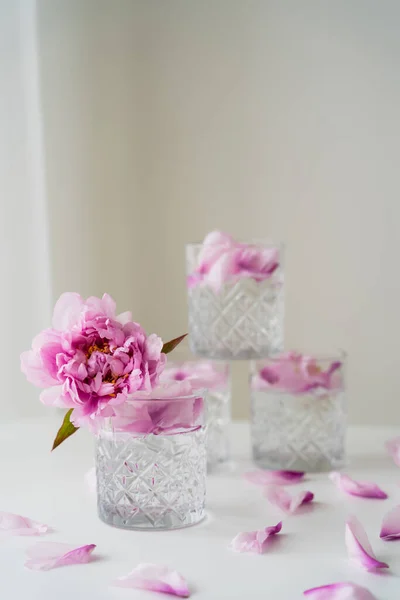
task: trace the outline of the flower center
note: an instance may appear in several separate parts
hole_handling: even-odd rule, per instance
[[[86,353],[87,358],[89,359],[94,352],[98,352],[108,354],[112,353],[111,352],[108,342],[106,342],[100,341],[100,346],[97,342],[89,346]]]
[[[108,383],[110,383],[115,386],[119,384],[122,381],[129,377],[129,374],[122,375],[114,375],[111,371],[103,377],[103,382]],[[110,394],[111,398],[116,396],[115,392]]]
[[[318,365],[312,364],[308,366],[308,374],[311,376],[316,376],[320,375],[322,370],[321,369]]]

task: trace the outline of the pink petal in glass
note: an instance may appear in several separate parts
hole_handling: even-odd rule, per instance
[[[266,548],[267,544],[270,539],[281,531],[282,527],[282,522],[279,522],[277,525],[264,528],[264,529],[255,531],[238,533],[231,543],[231,548],[237,552],[249,552],[262,553]]]
[[[386,442],[385,446],[389,454],[392,456],[393,460],[397,466],[400,466],[400,437],[396,437],[391,439]]]
[[[312,600],[377,600],[375,596],[365,588],[350,582],[339,582],[341,583],[336,583],[313,588],[304,591],[303,595]]]
[[[286,352],[269,361],[252,379],[252,388],[258,390],[263,390],[273,388],[288,392],[294,394],[301,394],[315,390],[337,390],[342,389],[343,383],[341,374],[342,364],[340,361],[333,361],[328,365],[323,366],[316,358],[294,352]]]
[[[365,498],[384,499],[388,498],[387,494],[374,483],[365,481],[357,481],[344,474],[337,472],[332,472],[329,476],[331,479],[339,489],[351,495]]]
[[[90,562],[90,555],[97,546],[93,544],[87,545],[76,548],[68,544],[52,542],[40,542],[27,549],[28,559],[25,564],[26,567],[33,570],[49,570],[57,567]]]
[[[165,566],[148,563],[141,563],[127,575],[119,578],[111,584],[118,587],[141,589],[173,595],[180,597],[186,598],[190,596],[190,592],[184,578],[176,571]]]
[[[244,476],[246,480],[257,485],[263,486],[268,485],[288,485],[297,483],[303,480],[305,473],[296,471],[277,470],[273,471],[256,470],[256,471],[245,472]]]
[[[277,486],[270,486],[265,489],[264,494],[271,504],[275,505],[285,512],[292,514],[296,512],[299,507],[312,502],[314,498],[314,494],[309,491],[303,491],[292,497],[284,488]]]
[[[388,512],[384,517],[381,528],[380,538],[386,541],[396,540],[400,539],[400,504]]]
[[[385,568],[389,568],[388,564],[377,559],[370,544],[368,537],[361,523],[355,516],[350,516],[346,523],[345,534],[345,540],[349,558],[357,565],[367,570],[373,570]]]
[[[11,535],[28,536],[32,536],[41,535],[50,531],[50,528],[45,524],[34,521],[27,517],[11,513],[0,511],[0,531],[5,532]]]

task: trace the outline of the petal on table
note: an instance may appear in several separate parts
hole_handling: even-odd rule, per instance
[[[314,499],[314,494],[310,491],[303,491],[298,494],[295,495],[292,499],[290,506],[290,511],[291,513],[295,512],[298,508],[313,501]]]
[[[75,547],[68,544],[52,542],[41,542],[27,549],[27,554],[29,558],[25,564],[26,567],[34,570],[49,570],[53,568],[62,566],[85,563],[89,562],[91,554],[97,545],[92,544],[79,547]]]
[[[385,446],[390,455],[392,456],[393,460],[397,466],[400,466],[400,437],[396,437],[391,439],[386,442]]]
[[[266,485],[286,485],[300,482],[304,477],[305,473],[296,471],[274,470],[270,471],[259,470],[255,471],[251,471],[244,474],[246,480],[257,485],[265,486]]]
[[[34,521],[27,517],[11,513],[0,511],[0,531],[4,531],[12,535],[32,536],[37,535],[41,535],[51,530],[46,524],[44,524]]]
[[[346,523],[345,534],[345,540],[349,558],[359,566],[367,570],[372,570],[384,568],[388,568],[389,565],[378,560],[375,555],[369,541],[366,533],[361,523],[355,516],[351,516]]]
[[[312,600],[377,600],[375,596],[365,588],[350,582],[342,582],[336,583],[305,590],[303,595]]]
[[[365,498],[384,499],[388,497],[386,493],[381,489],[380,489],[376,483],[364,481],[357,481],[352,479],[347,475],[337,472],[332,472],[329,476],[331,479],[339,489],[351,495]]]
[[[268,540],[282,530],[282,522],[279,522],[277,525],[264,528],[265,529],[248,532],[241,532],[231,541],[231,547],[234,551],[241,552],[249,552],[262,553],[266,548]]]
[[[293,496],[283,488],[278,486],[270,486],[265,489],[265,497],[273,504],[277,506],[284,511],[291,514],[295,512],[301,506],[311,502],[314,498],[314,494],[309,491],[303,491]]]
[[[381,538],[388,541],[393,540],[400,539],[400,505],[395,507],[387,513],[384,517],[381,528],[380,537]]]
[[[119,578],[112,583],[113,586],[128,588],[135,588],[175,595],[180,597],[187,598],[190,594],[186,581],[178,572],[161,565],[146,563],[141,563],[127,575]]]

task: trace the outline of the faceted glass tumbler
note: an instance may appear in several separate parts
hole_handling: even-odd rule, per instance
[[[207,467],[209,472],[211,472],[228,461],[230,457],[229,436],[229,427],[231,420],[231,396],[229,384],[225,390],[209,390],[207,397],[207,459]]]
[[[234,360],[243,360],[254,359],[273,354],[283,349],[284,290],[284,279],[283,266],[280,258],[280,264],[268,278],[259,280],[250,276],[238,276],[224,282],[219,290],[203,281],[188,286],[189,343],[192,351],[195,355],[213,359]],[[199,254],[202,249],[202,244],[189,244],[186,249],[188,282],[195,279],[191,276],[199,265]]]
[[[231,401],[230,364],[224,361],[214,361],[202,359],[198,360],[191,358],[189,360],[173,361],[168,360],[167,364],[160,376],[160,383],[169,384],[181,381],[187,382],[193,391],[207,389],[205,408],[206,412],[207,444],[207,470],[211,472],[228,461],[230,457],[229,438],[229,427],[231,420]]]
[[[318,388],[301,394],[295,394],[279,390],[263,390],[251,388],[251,430],[253,459],[260,468],[276,470],[290,470],[312,472],[318,472],[341,468],[345,463],[346,409],[346,399],[344,389],[327,390]]]
[[[206,468],[206,430],[203,424],[187,428],[180,426],[178,431],[158,432],[140,435],[114,429],[112,417],[96,435],[96,464],[98,513],[101,520],[110,525],[126,529],[143,529],[147,530],[172,529],[186,527],[200,522],[205,517]]]

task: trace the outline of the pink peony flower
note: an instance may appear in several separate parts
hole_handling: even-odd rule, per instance
[[[166,359],[162,351],[163,344],[161,338],[154,334],[148,336],[139,324],[132,322],[130,312],[115,316],[115,301],[106,293],[102,298],[90,297],[85,301],[77,293],[65,293],[57,301],[53,315],[53,328],[45,330],[33,340],[32,349],[21,354],[21,368],[29,381],[38,387],[45,388],[40,397],[43,404],[73,409],[72,420],[75,426],[93,425],[98,416],[113,416],[115,407],[125,402],[127,398],[136,392],[152,390],[157,384]]]
[[[252,382],[252,388],[256,390],[276,389],[282,391],[294,394],[300,394],[319,389],[324,390],[337,390],[342,389],[343,385],[341,373],[342,362],[338,361],[331,361],[323,365],[324,361],[320,361],[316,358],[292,352],[288,352],[267,361],[264,367],[259,370],[253,377]]]
[[[197,267],[188,277],[187,283],[190,288],[201,283],[208,285],[217,293],[225,282],[244,277],[251,278],[258,282],[270,278],[278,267],[280,262],[279,249],[275,247],[261,244],[251,244],[237,243],[230,235],[217,231],[208,234],[204,240],[203,245],[199,253]]]

